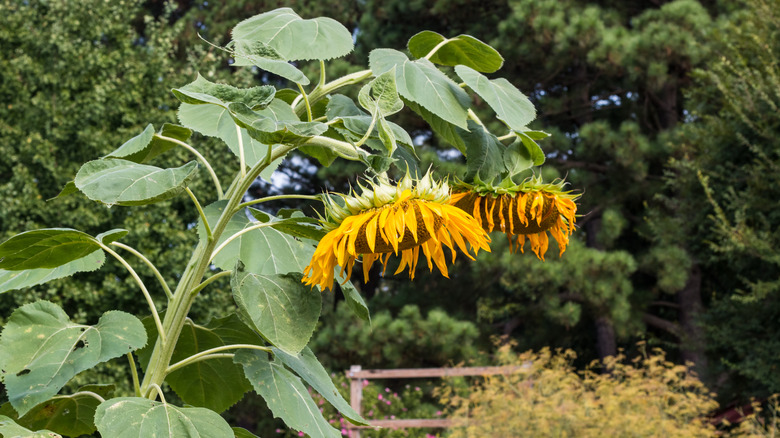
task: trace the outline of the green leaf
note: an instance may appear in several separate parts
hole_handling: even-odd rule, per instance
[[[223,358],[198,361],[173,372],[166,377],[166,381],[182,400],[186,404],[210,409],[218,413],[223,412],[241,399],[251,386],[244,376],[243,370],[230,359]],[[263,340],[240,320],[236,314],[212,320],[203,326],[187,321],[177,342],[171,363],[175,363],[197,353],[213,348],[227,345],[242,344],[264,345]]]
[[[58,195],[52,198],[47,199],[47,201],[51,201],[57,199],[70,195],[79,191],[75,185],[74,181],[69,181],[61,190]]]
[[[237,427],[233,427],[232,429],[236,438],[260,438],[245,429]]]
[[[20,271],[14,271],[0,270],[0,293],[12,290],[16,290],[41,284],[56,279],[67,277],[75,273],[93,271],[99,269],[103,264],[105,260],[105,254],[102,250],[97,250],[81,258],[69,262],[54,268],[49,268],[27,269]]]
[[[182,142],[186,142],[192,134],[191,130],[181,126],[165,123],[161,129],[160,134],[154,134],[153,129],[151,124],[147,126],[146,130],[142,133],[128,141],[119,148],[103,158],[119,158],[139,163],[149,162],[154,158],[176,147],[176,143],[167,139],[174,139]]]
[[[274,86],[266,85],[243,89],[224,84],[212,83],[198,74],[196,80],[180,88],[172,90],[173,94],[181,101],[188,104],[214,104],[224,107],[231,103],[240,103],[245,105],[254,110],[262,109],[268,106],[274,98],[275,90]]]
[[[9,402],[0,407],[0,415],[6,415],[20,425],[33,430],[46,429],[67,436],[79,436],[92,433],[96,430],[94,423],[94,414],[97,407],[101,402],[93,396],[79,392],[89,391],[106,398],[114,391],[114,385],[90,385],[80,388],[74,395],[61,395],[36,406],[20,419]]]
[[[240,258],[245,265],[247,270],[257,274],[282,274],[290,272],[302,272],[309,262],[314,252],[314,246],[296,239],[269,226],[246,232],[231,242],[217,254],[213,261],[214,265],[225,270],[232,269]],[[242,211],[232,217],[220,239],[218,245],[225,241],[234,234],[256,223],[249,220]],[[204,212],[210,224],[216,224],[228,201],[218,201],[206,207]],[[206,238],[205,227],[199,222],[198,231],[201,240]]]
[[[505,170],[503,151],[503,146],[494,134],[487,131],[475,122],[469,121],[470,132],[463,131],[459,132],[466,145],[466,154],[467,170],[463,180],[469,181],[478,176],[483,181],[490,182],[502,172]]]
[[[7,438],[62,438],[61,436],[48,430],[41,430],[34,432],[16,424],[11,418],[0,415],[0,436]]]
[[[469,35],[461,35],[448,39],[438,33],[430,31],[423,31],[413,36],[409,41],[407,46],[411,54],[417,58],[424,58],[439,44],[446,41],[429,59],[432,63],[449,66],[464,65],[480,72],[492,73],[500,69],[503,64],[504,59],[495,49],[483,42]]]
[[[90,199],[110,205],[121,205],[126,206],[151,204],[172,198],[182,192],[191,179],[197,174],[198,162],[192,161],[178,168],[164,169],[120,159],[102,159],[88,162],[81,167],[75,178],[75,185]]]
[[[423,59],[412,61],[403,53],[392,49],[374,49],[369,56],[369,66],[376,77],[396,67],[396,81],[398,93],[406,99],[416,102],[441,118],[466,130],[467,109],[471,102],[469,95],[433,65],[430,61]]]
[[[292,355],[284,351],[277,348],[273,348],[274,356],[280,360],[297,374],[315,390],[319,393],[345,417],[354,424],[361,425],[368,425],[368,422],[357,412],[351,407],[347,401],[343,398],[334,385],[328,373],[318,360],[310,349],[306,347],[301,352],[296,355]]]
[[[132,315],[117,311],[105,312],[96,326],[74,324],[60,307],[48,301],[40,301],[17,308],[9,319],[0,337],[0,374],[3,378],[11,404],[22,416],[38,404],[51,398],[75,375],[98,364],[140,348],[146,343],[146,334],[140,321]]]
[[[61,228],[52,228],[24,232],[11,237],[0,245],[0,269],[17,271],[26,269],[55,268],[84,257],[99,249],[100,245],[96,239],[89,235],[77,230]]]
[[[304,286],[301,281],[302,273],[293,273],[282,275],[260,275],[245,270],[239,261],[230,280],[234,298],[239,309],[245,317],[261,335],[273,345],[295,355],[306,346],[315,328],[321,309],[322,301],[320,291]]]
[[[378,76],[370,82],[362,87],[359,93],[359,102],[365,109],[372,113],[378,109],[381,115],[384,117],[397,113],[403,109],[403,103],[398,95],[395,77],[395,65],[390,70]]]
[[[368,307],[364,300],[354,286],[351,281],[344,282],[346,275],[342,275],[338,272],[336,272],[336,277],[340,285],[347,304],[356,316],[370,324],[371,323],[370,314]]]
[[[235,156],[239,157],[239,147],[238,134],[240,130],[246,165],[250,167],[265,159],[268,153],[269,146],[254,139],[248,134],[246,129],[238,128],[227,109],[214,105],[197,105],[181,104],[178,113],[180,123],[205,135],[220,138]],[[268,182],[274,169],[278,166],[278,162],[270,165],[260,176]]]
[[[517,135],[526,151],[525,154],[528,155],[533,162],[534,166],[540,166],[544,163],[545,157],[544,152],[542,149],[531,136],[526,133],[531,132],[542,132],[540,131],[527,131],[523,132],[516,132]],[[539,135],[535,135],[535,137],[539,138]]]
[[[329,148],[318,146],[299,146],[298,151],[318,160],[321,165],[328,168],[339,156]],[[331,128],[323,134],[323,136],[336,139],[336,140],[345,141],[345,140],[335,129]]]
[[[455,68],[456,73],[467,85],[486,101],[491,108],[495,111],[498,118],[506,123],[509,128],[515,130],[523,130],[527,124],[534,120],[536,116],[536,110],[528,98],[504,78],[491,80],[471,68],[462,65]]]
[[[281,418],[289,427],[303,432],[313,437],[330,437],[337,438],[341,437],[340,432],[331,426],[322,416],[311,396],[299,378],[286,369],[282,363],[276,360],[268,361],[268,353],[244,350],[236,353],[234,360],[244,366],[245,374],[252,384],[256,392],[262,396],[275,417]]]
[[[127,235],[130,231],[123,229],[113,229],[106,232],[100,234],[96,236],[96,239],[105,245],[107,245],[118,240]]]
[[[95,416],[95,424],[102,437],[133,438],[163,437],[174,438],[188,437],[195,438],[233,438],[234,434],[227,422],[218,414],[208,409],[196,407],[179,407],[164,403],[136,397],[123,397],[107,400],[98,406]]]
[[[249,41],[240,40],[234,41],[232,54],[235,61],[233,66],[240,66],[253,65],[261,69],[286,79],[304,86],[309,84],[310,80],[298,69],[286,60],[275,50],[259,41]]]
[[[316,122],[307,122],[283,120],[277,120],[254,111],[245,105],[233,102],[229,107],[230,113],[236,123],[247,131],[251,137],[265,144],[288,144],[299,145],[304,143],[314,136],[324,133],[329,128],[324,123]]]
[[[282,8],[254,16],[239,23],[232,29],[232,36],[234,40],[258,41],[274,49],[286,61],[304,60],[325,60],[345,56],[353,50],[352,34],[342,24],[330,18],[322,17],[305,20],[300,17],[290,8]]]
[[[460,132],[464,132],[460,128],[444,120],[416,103],[406,100],[407,106],[424,119],[428,123],[432,130],[444,140],[465,155],[466,151],[466,146]]]
[[[504,151],[504,161],[506,170],[508,171],[510,176],[515,175],[534,166],[534,160],[526,146],[518,139],[508,146]]]
[[[340,94],[332,95],[327,105],[326,115],[329,121],[342,117],[355,116],[369,116],[357,106],[351,98]]]
[[[271,216],[260,210],[249,208],[250,214],[256,219],[261,222],[268,222],[275,229],[292,236],[305,239],[310,239],[318,242],[326,233],[319,224],[319,220],[305,216],[298,210],[293,211],[299,215],[281,217],[284,212],[280,209],[279,213],[280,217],[276,219],[272,220]]]

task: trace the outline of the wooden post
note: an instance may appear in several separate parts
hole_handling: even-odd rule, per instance
[[[351,406],[358,414],[362,415],[361,409],[362,399],[362,392],[363,388],[362,379],[356,376],[356,374],[361,372],[362,368],[360,365],[352,365],[347,375],[350,379],[350,402]],[[351,438],[361,438],[361,431],[358,429],[351,429]]]
[[[362,415],[361,410],[363,384],[364,380],[379,379],[437,378],[461,376],[485,376],[502,374],[506,375],[522,371],[527,366],[501,366],[454,368],[391,369],[376,369],[362,370],[361,365],[352,365],[346,374],[350,381],[350,404],[357,413]],[[373,429],[377,427],[382,427],[394,429],[403,428],[443,428],[452,427],[455,422],[450,419],[391,419],[387,420],[370,420],[371,426],[357,426],[350,423],[346,424],[347,429],[351,431],[351,438],[361,438],[361,429]]]

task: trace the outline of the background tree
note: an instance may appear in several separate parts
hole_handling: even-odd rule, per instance
[[[745,8],[736,12],[712,33],[713,52],[718,54],[694,74],[695,82],[689,89],[688,107],[692,121],[680,129],[682,148],[668,175],[668,191],[659,201],[665,210],[664,218],[654,217],[652,222],[666,237],[685,249],[700,268],[702,289],[710,299],[703,319],[708,350],[713,357],[721,392],[764,395],[780,390],[777,368],[779,356],[778,326],[780,279],[777,274],[780,263],[780,211],[777,205],[780,162],[780,117],[777,110],[780,106],[780,2],[773,0],[749,0],[744,2]]]

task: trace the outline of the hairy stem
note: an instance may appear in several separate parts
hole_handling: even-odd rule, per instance
[[[187,187],[185,189],[187,193],[190,197],[195,205],[199,215],[202,221],[207,234],[207,238],[210,240],[213,238],[212,231],[206,216],[199,202],[193,192]]]
[[[135,361],[132,352],[128,352],[127,355],[131,372],[133,385],[136,397],[141,397],[141,392],[139,378],[137,371]]]
[[[346,75],[322,86],[318,86],[308,97],[309,104],[313,104],[323,97],[324,97],[342,87],[358,83],[372,76],[371,70],[364,70]],[[307,109],[302,105],[299,99],[294,106],[294,110],[299,117]]]
[[[112,242],[111,245],[112,245],[125,250],[131,253],[137,257],[152,270],[155,276],[162,287],[165,293],[169,300],[172,298],[172,293],[167,283],[159,271],[156,267],[151,261],[138,251],[131,247],[120,242]]]
[[[320,196],[316,195],[299,195],[291,194],[289,195],[284,195],[270,196],[257,199],[240,204],[238,207],[240,209],[253,205],[266,202],[285,199],[300,199],[313,200],[317,201],[321,200]]]
[[[233,345],[229,345],[208,349],[186,358],[168,367],[166,373],[170,373],[200,360],[214,358],[214,353],[236,349],[251,349],[264,351],[269,353],[273,353],[271,349],[267,347],[250,344],[235,344]]]
[[[161,338],[165,341],[165,333],[154,303],[144,283],[129,263],[120,256],[120,255],[104,244],[100,243],[102,249],[114,257],[125,267],[136,282],[144,295]]]
[[[229,221],[237,211],[243,196],[260,173],[273,161],[284,156],[297,147],[292,145],[277,145],[266,159],[252,167],[243,178],[237,178],[225,195],[228,199],[228,203],[212,230],[214,237],[210,240],[200,241],[194,251],[169,304],[162,327],[168,338],[159,338],[155,344],[141,387],[141,394],[152,399],[156,397],[150,389],[154,386],[159,387],[163,382],[174,351],[175,346],[183,327],[192,304],[197,295],[194,291],[199,291],[201,280],[209,267],[211,258],[220,237],[226,228]]]
[[[193,154],[206,168],[210,175],[214,183],[218,196],[220,199],[223,197],[223,193],[221,185],[219,180],[216,174],[211,166],[207,160],[194,148],[188,144],[179,140],[157,134],[154,135],[162,140],[172,142],[183,147]]]

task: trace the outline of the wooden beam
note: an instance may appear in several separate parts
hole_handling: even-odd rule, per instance
[[[401,369],[380,369],[362,370],[353,366],[354,367],[345,373],[351,379],[386,379],[409,378],[435,378],[461,376],[481,376],[503,374],[511,374],[523,368],[518,366],[492,367],[476,367],[454,368],[423,368]]]
[[[376,420],[370,421],[371,426],[358,426],[350,424],[346,425],[348,429],[370,429],[377,427],[393,429],[406,428],[445,428],[450,427],[454,424],[453,420],[445,419],[396,419],[394,420]]]

